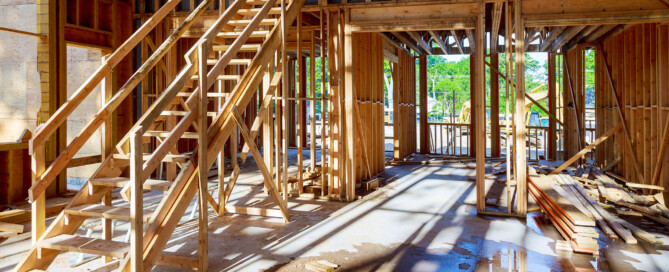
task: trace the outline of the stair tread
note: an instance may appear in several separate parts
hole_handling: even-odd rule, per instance
[[[118,258],[123,258],[128,252],[130,248],[130,244],[126,243],[108,240],[93,238],[64,234],[59,235],[39,241],[39,247],[64,251],[70,251],[104,256]]]
[[[151,131],[147,131],[143,134],[146,136],[159,137],[167,137],[169,136],[171,132],[169,131],[165,131],[149,130]],[[198,134],[194,132],[184,132],[181,137],[181,138],[192,139],[196,139],[198,138]]]
[[[263,44],[245,44],[240,47],[239,52],[255,52],[261,48]],[[215,45],[211,47],[213,51],[226,51],[229,49],[230,45]]]
[[[236,38],[242,35],[243,32],[231,31],[226,31],[217,34],[217,37],[222,38]],[[270,31],[264,30],[256,30],[258,31],[254,31],[248,36],[251,38],[264,38],[268,35],[269,35]]]
[[[237,13],[237,14],[242,15],[254,15],[258,13],[261,9],[262,8],[250,8],[248,9],[239,9]],[[281,14],[281,8],[279,7],[272,7],[268,13],[269,14]]]
[[[105,178],[97,178],[88,180],[94,185],[101,186],[107,186],[119,188],[123,187],[131,180],[127,177],[109,177]],[[143,188],[150,190],[167,191],[172,183],[171,181],[151,179],[147,179],[144,183]]]
[[[207,96],[209,98],[225,98],[229,96],[229,94],[227,93],[208,93]],[[190,97],[192,94],[192,92],[180,92],[176,95],[179,97]]]
[[[187,154],[176,154],[178,155],[169,154],[164,157],[162,161],[165,162],[172,162],[183,163],[190,159],[190,153],[185,153]],[[114,159],[125,159],[125,160],[129,159],[129,155],[115,154],[113,156]],[[145,161],[149,159],[151,155],[152,154],[144,154],[143,156],[143,160]]]
[[[246,19],[242,19],[240,20],[230,20],[228,23],[228,25],[235,26],[245,26],[251,23],[252,20],[251,19],[245,20]],[[280,20],[276,19],[262,19],[260,23],[260,25],[275,25]]]
[[[217,78],[217,80],[238,80],[242,77],[239,75],[219,75]],[[199,78],[199,76],[197,75],[193,75],[191,78],[191,80],[198,80]],[[210,93],[212,92],[207,92]]]
[[[184,116],[189,112],[185,111],[164,111],[160,114],[163,115]],[[217,114],[217,112],[207,112],[207,115],[210,117],[215,117]],[[190,93],[183,93],[183,96],[190,96]],[[225,97],[227,96],[223,96],[221,97]]]
[[[231,59],[228,64],[229,65],[250,65],[250,64],[252,60],[250,59]],[[218,59],[208,59],[207,61],[207,65],[215,65],[218,61]]]
[[[65,209],[65,214],[79,215],[84,216],[91,217],[95,217],[127,221],[131,221],[130,214],[130,208],[126,207],[122,207],[108,206],[101,204],[85,204]],[[151,217],[152,211],[150,210],[144,210],[143,214],[144,222],[148,222],[149,218]]]

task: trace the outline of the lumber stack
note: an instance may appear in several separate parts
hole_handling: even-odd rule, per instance
[[[551,220],[559,232],[570,244],[574,252],[594,254],[598,253],[598,246],[596,238],[599,236],[595,228],[595,221],[587,214],[587,210],[580,205],[572,191],[569,191],[557,185],[552,176],[541,176],[530,168],[528,179],[528,190],[546,216]]]
[[[530,168],[528,180],[530,194],[534,197],[544,213],[550,219],[561,234],[570,244],[574,252],[591,253],[596,253],[599,234],[591,235],[595,225],[599,228],[602,234],[610,239],[620,239],[629,244],[637,244],[637,238],[652,244],[663,244],[654,235],[619,217],[619,215],[645,217],[669,228],[669,215],[664,200],[664,194],[646,195],[639,193],[640,189],[665,190],[658,187],[649,188],[635,183],[629,183],[609,173],[605,174],[591,163],[586,167],[580,167],[575,169],[564,168],[555,174],[545,175],[537,174],[538,170],[544,173],[549,172],[556,173],[551,167],[544,169],[539,166]],[[615,180],[611,177],[616,177],[619,181]]]

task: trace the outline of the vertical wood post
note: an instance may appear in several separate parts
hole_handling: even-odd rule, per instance
[[[266,166],[268,167],[269,173],[273,175],[274,171],[273,167],[272,151],[273,153],[273,141],[272,143],[273,135],[273,102],[270,102],[270,106],[268,108],[265,112],[264,121],[262,126],[263,144],[263,156]],[[268,64],[265,68],[265,73],[263,77],[263,81],[262,85],[263,93],[267,93],[268,88],[269,90],[272,74],[272,65]],[[269,194],[267,186],[263,186],[265,194]]]
[[[315,126],[316,116],[316,106],[317,102],[316,97],[316,90],[315,71],[316,62],[315,53],[316,55],[315,46],[315,30],[311,30],[311,39],[309,51],[309,75],[310,83],[309,87],[310,93],[310,97],[313,99],[309,102],[310,118],[310,164],[313,170],[315,169],[316,163],[316,130]]]
[[[321,165],[322,169],[321,178],[321,196],[325,196],[325,189],[327,182],[326,176],[329,176],[330,170],[329,172],[330,167],[327,165],[326,150],[326,141],[327,143],[326,134],[326,91],[326,81],[325,76],[326,72],[325,67],[326,67],[325,58],[325,25],[323,22],[325,14],[321,8],[320,15],[320,40],[321,82],[321,152]]]
[[[287,173],[288,157],[288,144],[286,135],[287,133],[286,128],[287,124],[287,96],[288,88],[287,84],[288,80],[287,76],[289,70],[287,64],[287,36],[288,26],[285,18],[286,12],[285,5],[286,7],[286,0],[281,0],[281,50],[282,80],[281,89],[282,98],[281,102],[282,106],[282,131],[281,136],[283,145],[281,150],[277,150],[277,152],[283,152],[283,175],[282,179],[283,183],[282,187],[283,191],[284,202],[287,202],[288,193],[287,184],[288,177]]]
[[[427,56],[423,55],[419,57],[419,84],[420,114],[420,153],[425,154],[429,153],[430,149],[429,135],[428,114],[428,108],[427,85]]]
[[[525,108],[525,53],[524,38],[518,38],[515,46],[516,54],[516,95],[515,129],[514,133],[516,137],[514,146],[516,151],[515,160],[517,201],[517,213],[520,215],[526,215],[527,205],[526,154]],[[525,37],[524,26],[524,22],[521,14],[522,10],[521,5],[521,1],[514,1],[515,33],[516,37]]]
[[[199,257],[199,271],[208,271],[208,218],[207,193],[208,172],[207,149],[208,145],[207,130],[208,125],[207,114],[207,108],[208,102],[206,85],[207,87],[207,63],[208,51],[205,47],[207,43],[206,41],[198,46],[198,82],[199,88],[198,127],[198,162],[199,182],[198,186],[199,216],[199,245],[198,249]],[[237,158],[232,158],[234,162]]]
[[[477,211],[485,211],[485,160],[486,152],[485,143],[486,139],[485,134],[485,66],[484,62],[485,22],[485,3],[481,3],[476,27],[475,50],[473,55],[474,63],[474,69],[470,72],[476,76],[473,77],[475,87],[472,93],[476,95],[473,99],[473,112],[472,116],[476,115],[476,119],[472,118],[474,129],[474,133],[469,135],[475,135],[476,173],[476,184],[477,206]]]
[[[345,111],[346,123],[345,127],[346,147],[346,155],[347,159],[346,170],[347,176],[345,180],[346,188],[346,198],[349,202],[355,200],[356,173],[357,167],[356,154],[355,149],[356,133],[354,109],[357,102],[355,98],[353,76],[353,50],[352,35],[351,28],[349,24],[350,16],[350,10],[346,10],[344,16],[345,16],[344,43],[344,62],[345,76],[344,80],[345,88]]]
[[[101,137],[102,142],[101,151],[102,161],[112,154],[113,145],[114,123],[115,123],[114,116],[109,116],[102,127]],[[116,80],[115,73],[111,73],[101,81],[101,104],[103,105],[110,100],[114,93],[114,83]],[[112,240],[112,219],[103,218],[102,221],[102,236],[104,240]],[[102,199],[103,205],[107,206],[111,206],[112,202],[112,194],[110,190]],[[112,261],[112,258],[108,257],[103,257],[104,263]],[[104,63],[110,55],[105,55],[102,59]]]
[[[392,78],[393,84],[392,96],[393,117],[392,115],[393,123],[393,158],[395,161],[399,161],[401,156],[400,151],[400,137],[401,133],[399,128],[400,122],[400,89],[401,82],[400,81],[400,68],[403,62],[404,62],[402,57],[398,63],[391,63]],[[399,56],[399,49],[395,49],[398,56]]]
[[[304,128],[304,101],[300,99],[305,96],[304,89],[305,89],[304,82],[305,77],[304,72],[305,72],[302,43],[302,13],[300,12],[297,17],[297,58],[296,65],[297,63],[296,73],[298,73],[298,78],[296,86],[296,97],[300,100],[297,100],[297,125],[296,142],[298,150],[297,157],[298,174],[297,178],[298,194],[303,194],[303,182],[302,178],[303,174],[303,168],[304,134],[306,132]]]
[[[553,116],[557,116],[556,91],[556,54],[548,52],[548,57],[548,99],[549,113]],[[557,160],[557,149],[556,142],[557,130],[556,126],[557,124],[553,118],[549,118],[548,141],[548,160]]]
[[[131,155],[130,168],[130,179],[132,183],[130,215],[131,219],[131,242],[130,259],[132,272],[139,272],[143,271],[143,185],[142,181],[143,163],[143,140],[142,136],[144,132],[142,127],[139,127],[132,132],[132,139],[130,142],[130,151]]]
[[[477,86],[476,85],[476,77],[478,76],[476,72],[476,48],[474,48],[472,54],[470,54],[470,112],[469,110],[470,118],[470,122],[467,130],[468,142],[469,156],[473,156],[477,153],[476,146],[476,133],[474,132],[475,128],[474,127],[477,121],[478,116],[478,112],[474,108],[474,104],[477,99],[478,94],[476,91]]]
[[[67,14],[64,0],[38,0],[37,5],[37,33],[48,35],[48,39],[40,39],[37,44],[38,70],[40,75],[41,101],[40,111],[37,116],[38,123],[45,123],[67,100],[67,61],[66,46],[64,36],[64,26]],[[44,159],[51,162],[67,147],[67,125],[65,121],[44,145],[45,150]],[[45,192],[49,196],[67,192],[66,175],[62,172]]]
[[[36,244],[37,240],[41,237],[45,230],[45,200],[46,198],[44,193],[43,193],[35,199],[31,204],[31,223],[32,245]],[[43,144],[38,146],[33,147],[31,159],[32,180],[34,185],[36,180],[42,175],[46,168],[45,154],[47,150]]]
[[[490,97],[491,105],[490,112],[491,134],[491,157],[501,157],[501,138],[499,122],[499,78],[499,74],[495,72],[491,72],[490,75],[491,78],[490,83]],[[490,62],[492,67],[499,69],[499,53],[495,53],[490,55]]]

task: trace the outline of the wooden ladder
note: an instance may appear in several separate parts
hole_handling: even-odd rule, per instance
[[[186,63],[177,76],[138,120],[130,131],[104,160],[88,181],[33,245],[16,267],[16,271],[45,270],[62,250],[99,255],[119,259],[120,271],[150,270],[163,253],[162,251],[196,193],[200,193],[200,217],[206,217],[207,203],[217,212],[222,213],[239,171],[237,166],[218,204],[211,196],[206,187],[207,173],[216,160],[222,146],[237,126],[246,140],[245,152],[251,152],[263,175],[266,188],[278,205],[284,220],[289,221],[287,205],[281,198],[254,141],[265,114],[259,114],[250,130],[242,120],[240,110],[245,109],[264,77],[282,42],[281,19],[289,26],[296,18],[305,0],[293,0],[282,10],[279,0],[237,0],[227,8],[185,56]],[[132,230],[130,243],[113,241],[109,230],[104,230],[102,238],[81,237],[74,233],[88,218],[101,218],[106,226],[113,220],[130,221]],[[174,181],[151,179],[152,174],[164,162],[176,163],[181,169]],[[268,109],[281,77],[281,70],[277,64],[271,84],[265,88],[261,113]],[[143,210],[143,190],[166,191],[155,210]],[[177,153],[175,146],[180,139],[198,139],[198,143],[204,143],[185,153]],[[225,80],[236,83],[230,93],[209,92],[216,80]],[[177,118],[178,122],[171,131],[159,130],[156,124],[167,117]],[[156,138],[159,144],[146,154],[143,148],[144,137]],[[244,65],[244,74],[224,74],[225,66]],[[122,204],[112,206],[111,193],[115,188],[121,188]],[[225,99],[218,111],[207,111],[210,99]],[[191,22],[210,5],[210,1],[204,1],[192,12]],[[137,73],[148,73],[149,69],[140,68]],[[256,53],[252,58],[244,58],[240,53],[246,56]],[[123,176],[123,172],[130,172],[129,176]],[[206,174],[200,179],[199,172]],[[196,132],[189,132],[192,126]],[[154,61],[152,56],[147,62]]]

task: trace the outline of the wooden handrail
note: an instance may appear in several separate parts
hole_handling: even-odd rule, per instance
[[[274,53],[278,48],[281,41],[281,32],[278,24],[272,30],[259,52],[253,60],[246,71],[245,75],[240,79],[210,127],[208,132],[208,136],[212,145],[220,145],[227,140],[231,133],[231,127],[236,126],[230,114],[232,105],[239,104],[238,107],[244,108],[250,99],[252,95],[241,92],[250,86],[257,87],[262,79],[263,71],[261,65],[267,63],[274,57]],[[298,13],[293,11],[295,6],[301,7],[306,0],[294,0],[288,5],[285,20],[289,22],[294,21]],[[216,154],[210,153],[207,160],[213,164],[216,158]]]
[[[55,178],[66,166],[83,145],[109,116],[146,76],[149,72],[179,39],[190,27],[197,17],[207,9],[205,4],[214,0],[202,1],[202,3],[161,45],[149,58],[118,91],[102,108],[77,136],[54,161],[44,172],[42,175],[33,182],[33,186],[29,190],[29,199],[32,201],[41,195]],[[68,104],[61,107],[57,113],[70,111],[63,108],[76,107],[81,101],[75,104]],[[113,62],[114,55],[112,55],[106,63],[115,65],[119,62]],[[33,137],[31,147],[40,145],[34,145],[37,138]],[[160,13],[166,7],[166,3],[156,14]],[[46,132],[43,127],[38,131]],[[152,21],[157,24],[160,21]],[[104,64],[103,67],[111,67]],[[122,47],[129,43],[127,41]],[[147,34],[151,29],[146,30]],[[145,24],[140,30],[144,29]],[[50,120],[57,115],[54,115]]]
[[[104,78],[126,57],[129,52],[154,29],[156,25],[162,21],[176,6],[182,0],[169,0],[152,16],[103,63],[84,83],[44,124],[40,129],[35,132],[33,137],[30,142],[30,153],[32,154],[35,147],[42,145],[80,104],[101,81]]]
[[[191,156],[191,160],[184,165],[177,180],[166,197],[160,203],[157,209],[152,215],[145,233],[144,245],[144,262],[152,263],[162,252],[162,248],[168,240],[162,238],[159,234],[173,231],[173,224],[166,223],[173,222],[174,218],[169,216],[169,213],[179,211],[180,197],[184,195],[180,192],[194,192],[195,184],[197,173],[195,163],[206,163],[209,168],[215,161],[217,154],[214,150],[219,150],[225,139],[229,137],[231,131],[230,126],[234,126],[231,114],[231,103],[236,104],[241,108],[246,107],[253,93],[249,92],[241,93],[243,89],[251,90],[258,86],[263,73],[256,69],[267,64],[273,56],[280,42],[280,34],[275,26],[260,50],[251,63],[250,68],[238,82],[238,84],[230,98],[229,106],[221,110],[208,129],[208,136],[209,142],[207,158],[206,162],[197,162],[197,150]],[[291,22],[295,19],[305,0],[291,1],[286,19]],[[120,269],[127,267],[128,261],[127,257],[121,262]]]
[[[197,56],[191,54],[194,48],[196,47],[205,40],[203,39],[209,35],[206,34],[197,41],[186,55],[187,65],[179,74],[176,78],[166,89],[147,111],[135,124],[131,130],[141,126],[148,128],[155,120],[159,116],[163,109],[171,100],[185,85],[197,71],[197,70],[193,68]],[[227,8],[223,15],[219,17],[207,32],[208,33],[215,30],[214,34],[220,32],[225,25],[234,17],[239,9],[245,4],[246,0],[237,0],[234,4]],[[117,144],[117,149],[120,149],[129,139],[130,134],[126,134]],[[187,103],[191,109],[197,106],[196,103]],[[214,82],[215,79],[208,78],[208,82]]]
[[[189,109],[188,116],[180,121],[172,134],[160,144],[145,163],[141,181],[145,181],[150,175],[159,165],[163,157],[168,154],[173,144],[195,119],[193,113],[196,113],[199,106],[199,101],[198,94],[201,88],[199,85],[191,94],[186,102]],[[206,87],[207,91],[214,83],[217,77],[223,70],[246,42],[254,30],[259,26],[262,19],[266,17],[276,0],[269,0],[263,7],[243,30],[241,35],[233,42],[218,61],[216,65],[207,73]],[[147,127],[151,125],[170,102],[183,87],[187,81],[177,77],[178,85],[172,85],[153,103],[151,107],[138,121],[136,125],[142,127]],[[237,12],[247,0],[237,0],[235,4],[228,9],[207,32],[215,34],[219,32]],[[208,52],[210,52],[212,43],[205,38],[209,35],[205,34],[188,52],[201,46],[206,50],[203,57],[196,50],[196,56],[186,56],[192,60],[200,58],[207,58]],[[191,69],[184,69],[179,76],[189,80],[197,70],[195,65],[190,64]],[[126,184],[123,190],[126,191],[130,189]]]

